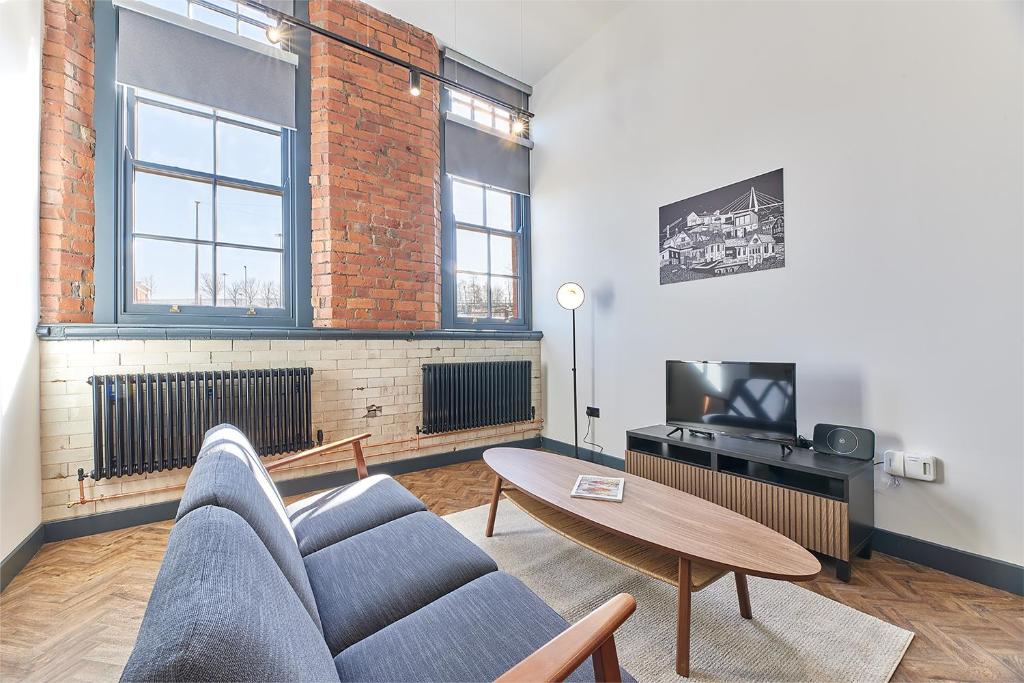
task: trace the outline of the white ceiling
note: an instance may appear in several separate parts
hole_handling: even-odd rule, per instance
[[[366,0],[373,6],[389,14],[432,33],[441,45],[447,46],[497,70],[531,85],[537,82],[628,3],[624,0]]]

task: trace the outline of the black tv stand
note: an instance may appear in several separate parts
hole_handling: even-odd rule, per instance
[[[853,558],[870,556],[874,521],[873,481],[874,467],[872,462],[824,455],[807,448],[763,440],[753,441],[722,435],[710,440],[667,425],[655,425],[627,431],[626,471],[674,487],[745,515],[787,536],[812,551],[836,559],[835,570],[840,580],[849,581]]]
[[[710,439],[715,439],[715,433],[708,431],[689,428],[685,428],[690,435]],[[684,427],[675,427],[669,432],[667,436],[670,437],[677,433],[682,434],[684,430]]]

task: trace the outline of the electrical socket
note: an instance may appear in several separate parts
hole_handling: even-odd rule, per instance
[[[586,409],[586,413],[587,417],[600,418],[600,409],[596,407],[588,406]]]

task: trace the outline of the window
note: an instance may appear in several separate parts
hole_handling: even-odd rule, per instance
[[[269,45],[273,45],[267,36],[266,30],[278,22],[263,12],[250,8],[233,0],[143,0],[148,4],[257,41]]]
[[[124,92],[123,253],[123,312],[130,313],[289,317],[291,221],[290,161],[292,157],[292,131],[245,117],[128,87]]]
[[[512,135],[512,116],[509,110],[480,99],[475,98],[470,95],[457,90],[449,89],[449,111],[456,115],[506,135]],[[519,135],[525,137],[527,133],[526,128]]]
[[[451,202],[455,231],[454,247],[455,303],[455,324],[489,326],[495,323],[523,325],[523,279],[525,211],[525,198],[517,194],[461,179],[451,178]]]

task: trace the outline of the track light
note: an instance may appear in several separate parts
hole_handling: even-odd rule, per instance
[[[421,76],[419,71],[415,70],[409,70],[409,91],[412,96],[416,97],[421,94]]]
[[[282,23],[278,23],[277,25],[268,27],[266,30],[266,35],[269,41],[274,44],[279,44],[285,38],[285,25]]]
[[[514,135],[522,135],[526,128],[526,123],[521,117],[515,116],[512,121],[511,130]]]

